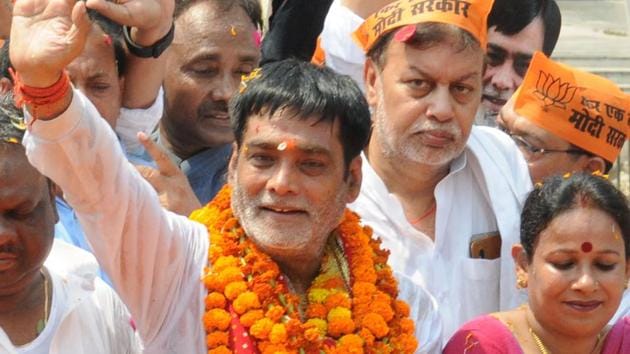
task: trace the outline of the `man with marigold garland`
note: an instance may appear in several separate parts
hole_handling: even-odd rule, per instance
[[[360,91],[349,78],[336,75],[331,71],[293,60],[270,64],[244,80],[240,94],[233,100],[230,111],[236,140],[229,166],[229,183],[210,204],[192,214],[193,221],[163,210],[153,189],[126,161],[114,137],[88,99],[68,85],[64,68],[82,49],[89,26],[84,3],[71,0],[18,0],[15,5],[10,56],[18,76],[17,93],[22,97],[30,130],[24,141],[31,163],[63,188],[67,201],[74,207],[96,254],[133,316],[147,353],[276,353],[416,352],[418,342],[427,347],[414,328],[414,321],[439,333],[440,326],[429,295],[402,276],[397,279],[387,264],[388,253],[371,236],[371,230],[362,226],[357,215],[344,208],[357,197],[362,180],[360,151],[364,148],[370,131],[369,111]],[[37,39],[38,46],[28,45]]]

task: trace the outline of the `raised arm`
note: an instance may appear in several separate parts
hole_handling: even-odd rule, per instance
[[[61,187],[67,200],[74,208],[97,258],[112,280],[117,291],[132,313],[141,336],[148,348],[161,345],[173,338],[174,325],[189,329],[193,333],[203,333],[199,316],[192,318],[190,314],[201,313],[203,288],[199,280],[207,255],[207,233],[203,226],[163,210],[153,189],[125,159],[115,135],[90,102],[79,92],[68,87],[63,95],[52,96],[36,105],[27,103],[27,109],[35,115],[36,120],[29,119],[30,128],[24,140],[29,160],[40,172],[49,177]],[[22,84],[27,86],[23,91],[32,93],[34,88],[50,87],[64,77],[63,68],[81,52],[90,25],[85,10],[85,3],[72,0],[18,0],[15,7],[12,31],[11,58]],[[194,338],[195,345],[203,345],[203,338]],[[186,313],[182,313],[180,303],[186,303]],[[174,352],[191,352],[175,349]]]

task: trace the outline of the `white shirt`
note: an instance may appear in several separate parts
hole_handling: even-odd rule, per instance
[[[46,326],[40,335],[30,343],[17,347],[13,345],[4,331],[0,327],[0,353],[19,354],[25,353],[32,354],[63,354],[67,353],[78,354],[108,354],[112,353],[129,354],[141,352],[141,345],[132,328],[129,313],[118,297],[97,275],[98,266],[93,256],[85,251],[59,240],[55,240],[51,252],[44,264],[49,273],[52,284],[52,297],[50,313]]]
[[[365,86],[363,78],[363,73],[365,61],[365,55],[362,49],[352,39],[352,34],[365,20],[341,4],[339,0],[335,0],[331,6],[325,20],[323,29],[320,35],[322,49],[325,51],[325,65],[337,72],[349,76],[354,80],[365,93]]]
[[[519,242],[520,210],[531,185],[526,163],[510,138],[497,130],[474,127],[464,153],[452,162],[450,172],[435,188],[436,207],[435,242],[417,230],[407,221],[402,206],[396,197],[388,192],[386,186],[366,160],[363,164],[363,182],[359,199],[349,206],[363,216],[364,222],[373,228],[375,235],[383,239],[383,247],[391,249],[390,263],[395,271],[405,274],[417,284],[427,288],[437,301],[443,324],[443,344],[465,322],[479,315],[513,307],[524,301],[523,294],[517,294],[513,262],[510,251],[512,245]],[[502,240],[501,258],[494,260],[470,258],[470,242],[473,235],[499,230]]]
[[[155,191],[127,162],[114,134],[89,101],[75,89],[72,101],[65,113],[50,121],[35,121],[23,140],[30,161],[40,172],[49,177],[60,186],[68,203],[74,207],[94,252],[123,300],[130,310],[145,346],[145,353],[207,353],[202,317],[206,292],[200,280],[207,262],[209,240],[206,228],[202,225],[162,209]],[[400,277],[400,298],[409,300],[414,321],[431,323],[439,329],[440,325],[432,300],[423,290],[416,287],[404,277]],[[420,325],[417,332],[420,342],[433,340],[421,332]]]

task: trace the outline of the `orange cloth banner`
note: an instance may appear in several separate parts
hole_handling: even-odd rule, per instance
[[[536,52],[521,86],[516,93],[515,111],[541,127],[577,146],[614,163],[630,132],[630,96],[621,91],[613,82],[599,76],[571,68],[553,61],[540,52]]]
[[[401,0],[387,5],[369,17],[365,21],[353,34],[354,39],[365,52],[369,51],[376,42],[385,34],[399,27],[427,22],[437,22],[455,25],[471,33],[480,43],[481,47],[485,49],[487,44],[487,18],[493,4],[494,0]]]

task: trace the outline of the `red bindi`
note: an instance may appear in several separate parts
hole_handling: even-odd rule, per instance
[[[593,247],[591,243],[589,242],[585,242],[581,245],[581,249],[584,253],[588,253],[592,251]]]

